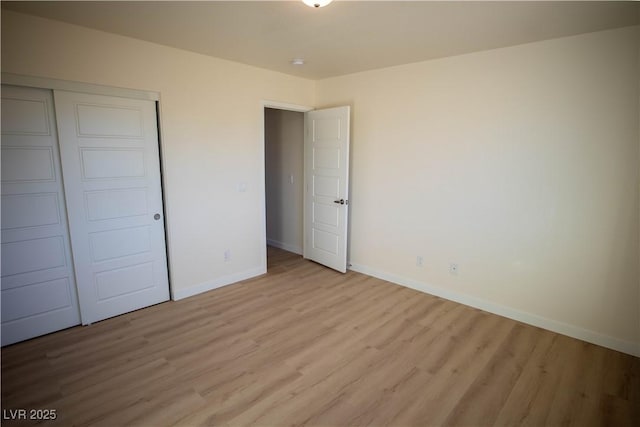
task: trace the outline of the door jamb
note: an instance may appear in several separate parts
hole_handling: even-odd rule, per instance
[[[2,72],[1,78],[2,84],[6,84],[18,86],[39,88],[53,90],[60,90],[98,95],[102,95],[144,100],[160,101],[160,93],[155,91],[140,90],[134,89],[115,87],[89,83],[72,81],[43,77],[23,75],[6,72]]]

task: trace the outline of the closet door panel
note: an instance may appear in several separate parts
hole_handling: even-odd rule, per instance
[[[54,96],[61,143],[61,153],[71,228],[71,235],[83,324],[90,323],[168,300],[169,296],[160,174],[155,102],[69,92],[55,91]]]
[[[51,91],[2,85],[2,171],[1,230],[2,240],[1,272],[2,312],[2,345],[7,345],[79,324],[80,320],[70,244],[52,96]]]

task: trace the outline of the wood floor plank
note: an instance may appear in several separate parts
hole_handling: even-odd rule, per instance
[[[408,402],[396,418],[396,425],[442,425],[447,417],[460,402],[467,391],[486,366],[515,326],[515,322],[495,316],[489,316],[490,322],[471,336],[462,344],[451,339],[445,329],[435,328],[425,330],[428,331],[412,340],[420,346],[412,348],[412,353],[425,356],[417,364],[426,372],[431,372],[429,381],[423,391]],[[441,361],[443,352],[452,355],[442,365]]]
[[[521,325],[516,325],[488,364],[480,373],[444,422],[444,425],[463,425],[473,423],[477,425],[493,425],[499,412],[520,375],[524,366],[541,335],[541,331]]]
[[[520,377],[516,383],[495,421],[495,425],[502,426],[520,425],[527,426],[534,426],[546,422],[548,412],[557,392],[562,390],[557,387],[563,371],[570,361],[562,351],[567,344],[559,335],[548,332],[542,336],[531,357],[527,362]]]
[[[2,409],[57,409],[59,419],[42,424],[56,426],[255,426],[368,426],[515,425],[640,426],[640,359],[353,272],[341,274],[287,252],[268,248],[268,274],[176,302],[168,302],[84,327],[72,328],[2,349]],[[4,419],[3,425],[35,425],[36,421]]]

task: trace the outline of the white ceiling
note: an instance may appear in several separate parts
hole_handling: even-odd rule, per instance
[[[287,1],[113,2],[2,2],[2,8],[27,13],[110,32],[312,79],[318,79],[361,71],[578,34],[638,24],[640,20],[640,2],[518,2],[356,1],[338,0],[322,9],[312,9],[297,1]],[[294,58],[305,58],[305,66],[294,66],[289,62]]]

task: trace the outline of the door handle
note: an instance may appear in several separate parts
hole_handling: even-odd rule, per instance
[[[345,200],[343,199],[339,199],[341,200],[334,200],[334,203],[343,205],[345,204]]]
[[[161,214],[157,213],[154,215],[154,220],[159,220],[161,216],[159,215]]]

